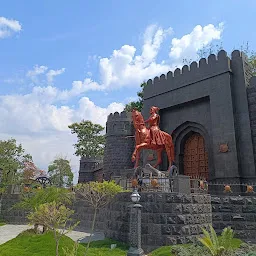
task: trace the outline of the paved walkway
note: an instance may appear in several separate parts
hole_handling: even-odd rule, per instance
[[[0,244],[2,244],[14,238],[19,234],[24,231],[32,228],[32,226],[26,225],[15,225],[7,224],[3,226],[0,226]],[[90,235],[90,233],[75,231],[72,231],[66,235],[72,239],[72,240],[80,242],[87,242]],[[94,241],[99,240],[103,240],[104,238],[104,234],[101,232],[95,232],[97,233],[93,234],[92,239]]]

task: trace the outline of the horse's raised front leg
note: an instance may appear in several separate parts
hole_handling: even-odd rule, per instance
[[[138,152],[141,147],[142,144],[142,148],[144,145],[144,143],[143,143],[139,145],[136,145],[135,149],[132,155],[132,162],[134,162],[137,158]]]
[[[167,154],[169,165],[168,170],[169,172],[172,165],[173,160],[174,160],[172,156],[173,152],[172,153],[173,147],[172,149],[172,144],[168,143],[169,144],[165,144],[165,149]]]
[[[140,154],[140,150],[137,150],[136,156],[136,160],[134,168],[137,168],[139,166]]]
[[[136,167],[135,168],[139,166],[137,166],[136,165],[138,165],[139,159],[140,158],[139,153],[140,149],[145,148],[143,147],[147,146],[147,143],[143,143],[141,144],[136,146],[132,156],[132,161],[134,162],[136,159],[136,164],[135,164]]]
[[[161,164],[162,162],[162,154],[163,148],[158,149],[156,150],[157,152],[157,162],[153,167],[155,168]]]
[[[136,147],[132,155],[132,161],[133,163],[136,159],[137,154],[137,150]]]

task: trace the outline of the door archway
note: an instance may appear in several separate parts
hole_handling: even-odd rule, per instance
[[[209,175],[208,164],[208,155],[205,148],[205,142],[204,138],[201,134],[197,133],[193,133],[190,137],[188,137],[184,145],[184,156],[183,160],[184,166],[184,175],[187,175],[191,177],[197,177],[204,178],[208,180]]]

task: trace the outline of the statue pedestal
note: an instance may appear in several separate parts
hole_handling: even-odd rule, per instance
[[[179,175],[177,176],[173,176],[170,180],[172,192],[184,194],[191,194],[190,181],[190,177],[188,176],[183,175]]]

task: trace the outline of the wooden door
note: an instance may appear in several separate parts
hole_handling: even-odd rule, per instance
[[[184,154],[184,174],[189,176],[193,178],[194,177],[201,177],[207,179],[208,179],[208,155],[205,149],[205,144],[203,136],[199,134],[194,134],[190,137],[189,137],[185,143]]]

